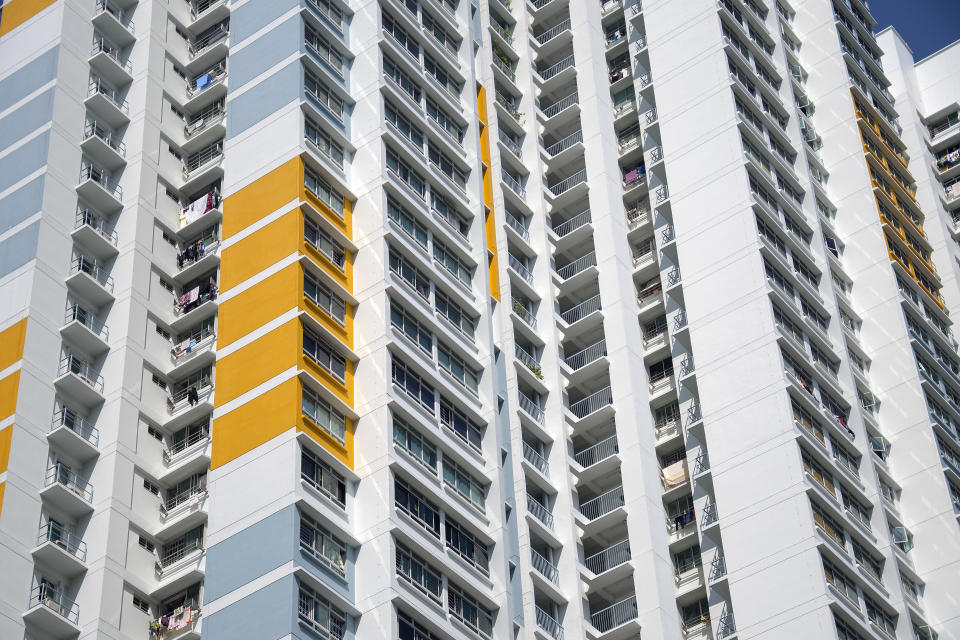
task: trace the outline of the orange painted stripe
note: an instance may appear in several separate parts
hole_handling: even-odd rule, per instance
[[[10,0],[2,5],[2,13],[0,13],[0,37],[6,34],[27,21],[35,15],[53,4],[57,0]]]
[[[8,466],[13,430],[13,425],[11,425],[1,431],[0,432],[0,474],[7,470]]]
[[[0,420],[13,415],[16,409],[20,375],[19,369],[12,374],[0,380]]]
[[[23,319],[0,332],[0,370],[4,370],[12,365],[23,357],[27,325],[27,317]]]

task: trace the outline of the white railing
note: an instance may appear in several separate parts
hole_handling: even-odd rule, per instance
[[[563,237],[585,225],[592,223],[592,218],[590,210],[588,209],[580,213],[552,228],[553,233],[559,238]]]
[[[35,587],[31,590],[28,602],[28,609],[40,606],[46,607],[74,625],[78,625],[79,613],[79,608],[76,603],[65,598],[61,592],[52,587],[46,582]]]
[[[525,441],[523,443],[523,455],[526,460],[545,475],[549,475],[549,468],[548,461],[537,451]]]
[[[75,230],[84,226],[88,226],[113,245],[116,246],[118,242],[118,234],[115,230],[112,232],[107,232],[105,220],[88,209],[82,209],[77,212],[75,219]]]
[[[502,179],[512,191],[522,198],[525,198],[525,189],[519,179],[510,174],[504,167],[502,170]]]
[[[560,181],[553,184],[548,184],[548,188],[554,196],[558,196],[564,193],[579,184],[586,182],[586,169],[582,169]]]
[[[637,601],[635,596],[631,596],[590,615],[590,621],[594,628],[601,632],[605,632],[622,625],[638,617]]]
[[[597,264],[595,250],[584,255],[563,266],[556,269],[556,273],[562,280],[566,280],[576,275],[586,269]]]
[[[551,118],[567,108],[575,104],[578,104],[578,94],[575,90],[574,92],[556,101],[549,106],[540,108],[541,112],[548,118]]]
[[[538,520],[550,529],[552,529],[554,525],[554,517],[550,510],[532,496],[528,494],[527,497],[527,510]]]
[[[544,411],[537,403],[522,392],[518,391],[519,401],[521,409],[533,418],[538,424],[544,424],[545,418]]]
[[[602,494],[580,505],[579,510],[588,520],[594,520],[620,507],[625,505],[622,485],[621,485]]]
[[[75,557],[82,562],[86,561],[87,549],[87,545],[80,537],[69,529],[54,521],[50,520],[47,524],[40,527],[37,538],[37,547],[49,542],[58,546],[70,555]]]
[[[110,130],[100,125],[95,120],[87,122],[84,131],[84,140],[95,137],[100,139],[112,149],[122,156],[126,156],[126,148],[124,143],[118,140],[114,133]]]
[[[109,331],[105,324],[96,320],[93,314],[82,307],[75,304],[66,309],[64,321],[65,326],[75,321],[83,325],[105,342],[109,339]]]
[[[536,606],[536,622],[538,627],[546,632],[548,635],[556,640],[563,640],[564,634],[564,630],[561,624],[554,618],[539,606]]]
[[[127,101],[121,98],[118,92],[114,89],[108,86],[102,79],[97,76],[92,76],[88,85],[88,97],[98,94],[103,96],[119,109],[122,113],[127,114],[129,111],[129,105]]]
[[[60,360],[58,371],[58,377],[70,374],[76,375],[87,385],[99,393],[103,394],[104,382],[102,375],[98,375],[87,362],[72,354],[68,354]]]
[[[566,69],[574,66],[575,63],[573,53],[552,65],[542,70],[538,69],[536,71],[539,76],[545,81],[554,77]]]
[[[631,560],[632,556],[629,544],[629,540],[625,539],[610,546],[603,550],[584,559],[584,566],[594,574],[598,575],[623,564]]]
[[[134,23],[132,19],[121,10],[114,6],[104,0],[97,0],[95,6],[94,17],[106,13],[111,15],[123,26],[128,30],[132,32],[134,29]]]
[[[531,547],[531,561],[534,568],[551,582],[555,584],[559,584],[559,573],[558,568],[545,557]]]
[[[508,253],[508,265],[515,271],[529,284],[533,285],[534,280],[533,275],[525,265],[517,258],[512,254]]]
[[[603,357],[607,357],[607,352],[605,338],[564,359],[565,364],[571,369],[575,371]]]
[[[577,130],[545,148],[545,152],[550,156],[555,156],[573,145],[583,141],[583,135],[582,130]]]
[[[81,170],[78,183],[81,184],[88,180],[95,182],[116,199],[122,201],[123,193],[120,185],[110,180],[109,173],[94,165],[88,164]]]
[[[523,320],[530,327],[535,330],[537,329],[537,320],[535,315],[518,299],[514,298],[513,301],[513,312]]]
[[[84,418],[73,411],[64,407],[54,413],[51,424],[51,432],[61,427],[67,428],[97,448],[99,441],[99,430],[88,424]]]
[[[93,488],[91,484],[85,480],[81,479],[78,474],[59,462],[48,468],[46,472],[44,486],[45,488],[53,485],[58,484],[70,490],[86,502],[92,504],[93,496]]]
[[[587,468],[619,453],[617,436],[615,434],[607,438],[578,452],[574,453],[574,459],[582,468]]]
[[[518,218],[508,211],[507,211],[505,216],[508,225],[522,237],[525,241],[530,242],[529,230]]]
[[[592,313],[601,310],[601,302],[600,295],[598,294],[560,313],[560,317],[567,325],[572,324]]]
[[[711,562],[711,566],[709,576],[709,580],[716,580],[726,575],[726,570],[725,559],[722,552],[718,551]]]
[[[539,45],[543,45],[564,31],[569,30],[571,26],[571,22],[569,18],[567,18],[553,27],[535,36],[535,39]]]
[[[611,387],[607,386],[574,403],[569,406],[569,411],[579,419],[581,419],[611,404],[612,404],[612,392]]]

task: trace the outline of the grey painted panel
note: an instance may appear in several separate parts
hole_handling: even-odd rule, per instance
[[[291,505],[263,519],[209,548],[207,554],[207,576],[205,580],[205,601],[210,602],[227,594],[278,567],[293,560],[295,543],[299,538],[295,506]],[[267,637],[254,634],[249,635],[242,634],[234,637]]]
[[[0,191],[4,191],[31,173],[43,167],[47,162],[48,150],[50,142],[50,132],[47,131],[0,159]]]
[[[301,81],[302,65],[298,59],[229,102],[227,121],[227,137],[231,138],[262,121],[282,107],[299,98],[301,91]]]
[[[270,640],[282,638],[296,631],[294,621],[297,617],[298,588],[295,577],[288,575],[260,589],[217,612],[203,618],[202,633],[203,640],[220,640],[257,639]],[[243,564],[254,559],[246,556],[241,563],[234,559],[235,564]],[[205,589],[210,577],[215,574],[210,572],[208,559],[208,570]]]
[[[263,27],[291,9],[300,6],[300,0],[270,0],[269,2],[259,1],[248,2],[231,11],[230,19],[231,43],[241,42]],[[234,71],[231,53],[231,68],[230,72],[232,78]]]
[[[38,212],[42,210],[42,204],[44,181],[45,176],[42,175],[0,200],[0,233],[4,233]]]
[[[52,119],[54,89],[51,88],[0,120],[0,151],[9,147],[21,138],[43,126]]]
[[[0,112],[5,110],[54,78],[57,70],[59,45],[42,54],[26,65],[0,81]]]
[[[302,22],[299,13],[259,37],[247,46],[230,55],[230,86],[241,87],[270,68],[300,49],[299,45],[302,37],[301,26]]]
[[[0,277],[3,277],[34,259],[37,253],[40,222],[38,221],[16,233],[0,244]]]

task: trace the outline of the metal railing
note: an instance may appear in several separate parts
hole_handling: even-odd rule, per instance
[[[614,105],[613,110],[613,114],[615,118],[620,116],[636,108],[636,104],[633,99],[629,99],[618,103]]]
[[[581,419],[611,404],[612,404],[612,392],[611,387],[607,386],[576,402],[569,405],[568,410],[579,419]]]
[[[192,432],[188,437],[176,442],[169,448],[164,447],[162,454],[165,463],[169,464],[176,455],[196,445],[209,439],[210,435],[208,428]]]
[[[701,522],[701,527],[706,527],[718,521],[718,514],[716,502],[711,500],[705,504],[702,515]]]
[[[549,475],[549,467],[547,459],[545,458],[529,444],[525,440],[523,443],[523,457],[531,464],[545,475]]]
[[[603,633],[637,618],[638,614],[637,602],[635,596],[631,596],[595,613],[591,612],[590,621],[594,628]]]
[[[505,216],[508,225],[522,237],[525,241],[530,242],[529,230],[518,218],[508,211],[507,211]]]
[[[693,475],[695,476],[705,472],[709,470],[710,466],[708,456],[706,452],[701,452],[697,457],[695,461]]]
[[[126,114],[129,112],[129,105],[127,101],[120,98],[119,93],[114,89],[110,87],[97,76],[92,76],[88,85],[88,97],[92,96],[96,94],[102,95],[106,98],[123,113]]]
[[[95,6],[94,17],[95,17],[103,13],[108,13],[114,17],[118,22],[128,30],[132,32],[134,29],[134,22],[129,16],[125,16],[123,11],[113,6],[104,0],[97,0]]]
[[[582,467],[587,468],[619,453],[618,442],[616,434],[607,438],[578,452],[573,455],[574,461]]]
[[[622,0],[608,0],[601,4],[601,13],[604,17],[616,9],[622,8],[623,4]]]
[[[499,134],[499,140],[513,153],[519,158],[522,158],[522,149],[519,143],[511,137],[509,135],[504,129],[500,129]]]
[[[62,427],[68,428],[80,437],[96,447],[99,442],[99,430],[88,424],[84,418],[68,408],[64,407],[54,413],[52,418],[50,432]]]
[[[573,133],[546,147],[545,148],[546,153],[550,156],[555,156],[573,145],[583,141],[583,135],[582,130],[578,130]]]
[[[111,183],[109,174],[95,165],[88,164],[81,170],[78,183],[82,183],[87,180],[91,180],[99,185],[112,196],[118,200],[122,200],[123,195],[122,188],[116,183]]]
[[[513,42],[513,33],[505,26],[501,24],[491,17],[490,26],[496,32],[509,43],[512,44]]]
[[[112,232],[107,232],[105,226],[105,220],[88,209],[78,210],[75,219],[75,230],[84,226],[88,226],[116,247],[118,241],[118,234],[115,230]]]
[[[95,39],[91,50],[90,57],[96,56],[97,54],[102,53],[108,56],[117,64],[128,73],[132,73],[132,67],[128,59],[125,63],[120,58],[120,51],[101,37]]]
[[[220,160],[223,156],[223,141],[221,140],[209,145],[203,149],[189,156],[183,164],[182,171],[184,179],[188,179],[191,174],[211,163]]]
[[[663,159],[663,151],[661,146],[657,146],[650,150],[650,157],[651,163],[656,163]]]
[[[563,280],[567,280],[588,268],[597,265],[595,250],[588,253],[572,261],[561,267],[555,269],[558,276]]]
[[[48,584],[44,583],[37,586],[31,590],[28,602],[28,610],[38,606],[43,606],[53,611],[73,624],[78,626],[79,614],[79,608],[76,603],[65,598],[61,592],[52,587]]]
[[[515,344],[515,357],[521,361],[525,365],[529,368],[534,369],[540,369],[540,363],[537,359],[518,344]]]
[[[112,293],[114,289],[114,282],[113,278],[107,275],[98,262],[81,255],[74,258],[71,263],[70,270],[70,274],[81,273],[85,273],[102,285],[105,289]]]
[[[520,407],[525,412],[533,418],[539,424],[544,424],[545,417],[543,409],[533,400],[522,392],[518,391]]]
[[[498,56],[495,51],[493,58],[494,65],[503,72],[506,76],[512,80],[516,80],[516,73],[514,67],[509,64],[502,58]]]
[[[667,282],[668,286],[679,284],[682,280],[680,271],[678,267],[675,267],[669,271],[667,275]]]
[[[718,551],[711,562],[711,566],[709,576],[709,580],[716,580],[726,575],[726,568],[724,555]]]
[[[658,281],[640,291],[637,295],[638,304],[642,306],[653,300],[661,300],[662,284]]]
[[[564,634],[564,630],[560,622],[559,622],[538,605],[536,605],[536,622],[538,627],[544,631],[550,636],[556,640],[563,640]]]
[[[570,55],[544,69],[536,69],[537,74],[541,77],[542,80],[546,81],[554,77],[566,69],[575,66],[574,55],[570,53]]]
[[[559,239],[586,225],[592,223],[591,211],[588,209],[551,228],[553,232]]]
[[[87,544],[69,529],[54,521],[49,521],[46,525],[40,527],[37,538],[37,546],[40,546],[48,542],[57,545],[70,555],[75,557],[82,562],[86,561],[87,551]]]
[[[96,321],[94,314],[88,311],[79,305],[75,304],[66,309],[64,320],[64,325],[67,325],[75,321],[83,325],[93,333],[106,342],[109,336],[109,331],[104,323]]]
[[[578,104],[578,94],[576,91],[554,102],[550,105],[546,107],[540,106],[540,110],[547,118],[551,118],[567,108],[575,104]]]
[[[508,253],[508,264],[513,269],[529,284],[533,285],[533,275],[526,266],[521,263],[513,254]]]
[[[68,354],[60,360],[58,371],[58,377],[69,374],[73,374],[77,376],[86,384],[96,391],[102,394],[104,387],[104,383],[102,375],[96,374],[87,362],[72,354]]]
[[[504,168],[502,170],[502,178],[506,185],[519,196],[523,199],[525,196],[525,190],[519,179],[516,178],[512,175]]]
[[[537,329],[537,320],[535,315],[518,299],[514,298],[512,311],[517,315],[530,327],[535,330]]]
[[[556,25],[546,30],[539,34],[534,36],[537,43],[542,46],[564,31],[569,30],[571,26],[571,22],[569,18],[567,18]]]
[[[553,529],[554,523],[554,517],[550,510],[532,496],[527,493],[527,510],[538,520],[550,529]]]
[[[646,124],[652,124],[657,118],[657,112],[655,108],[652,108],[646,112],[645,112],[644,116]]]
[[[100,125],[95,120],[87,122],[84,131],[84,140],[88,139],[92,137],[97,137],[120,155],[125,157],[126,153],[126,149],[125,144],[121,141],[117,140],[115,136],[111,130],[107,129]]]
[[[534,568],[551,582],[557,585],[559,584],[559,573],[558,568],[545,557],[531,547],[531,561]]]
[[[599,294],[595,295],[567,310],[560,313],[560,317],[567,325],[572,324],[592,313],[601,310],[601,299]]]
[[[620,507],[625,505],[622,485],[621,485],[602,494],[579,505],[579,512],[589,520],[594,520]]]
[[[717,638],[720,639],[725,638],[736,633],[736,629],[733,612],[728,610],[727,604],[725,602],[721,614],[718,624],[717,631]]]
[[[203,111],[194,118],[188,123],[184,125],[184,137],[189,138],[225,120],[226,115],[225,108],[221,105],[214,105],[215,108]]]
[[[605,339],[602,339],[597,342],[569,356],[564,359],[565,364],[571,369],[575,371],[603,357],[607,357],[607,352]]]
[[[579,184],[586,182],[586,169],[581,169],[575,173],[553,184],[548,184],[548,188],[554,196],[558,196],[564,193]]]
[[[44,484],[45,488],[54,484],[58,484],[70,490],[86,502],[92,504],[93,494],[93,488],[91,484],[85,480],[81,479],[78,474],[59,462],[47,468]]]
[[[188,46],[188,50],[191,57],[195,57],[207,49],[226,39],[229,35],[229,31],[225,26],[221,25],[219,29],[206,35],[203,38],[189,42]]]
[[[603,550],[584,559],[584,566],[594,574],[598,575],[623,564],[631,560],[632,556],[629,544],[629,540],[625,539],[610,546]]]
[[[197,484],[175,494],[169,495],[162,501],[159,507],[161,515],[165,516],[172,510],[181,505],[193,502],[197,504],[207,493],[207,489],[205,485]]]

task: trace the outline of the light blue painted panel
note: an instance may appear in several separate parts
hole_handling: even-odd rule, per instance
[[[243,93],[229,101],[227,120],[227,137],[231,138],[258,124],[284,106],[298,99],[301,94],[301,82],[302,64],[297,60]]]
[[[254,33],[293,8],[301,6],[299,0],[252,0],[232,10],[230,18],[231,42],[238,43],[248,38]],[[234,72],[232,65],[233,54],[231,54],[231,77]]]
[[[4,191],[30,174],[46,165],[49,145],[50,132],[47,131],[0,159],[0,192]]]
[[[296,631],[294,627],[297,616],[298,588],[295,577],[288,575],[264,587],[211,615],[203,617],[202,632],[202,640],[237,640],[241,639],[276,640],[284,637]],[[208,557],[207,577],[205,581],[208,585],[211,575]],[[245,563],[253,558],[243,558]]]
[[[23,137],[38,129],[50,121],[52,117],[54,89],[52,88],[30,101],[0,120],[0,151],[4,150]]]
[[[4,233],[22,222],[31,216],[41,211],[43,194],[44,176],[42,175],[0,200],[0,233]]]
[[[294,53],[300,51],[301,30],[302,18],[297,14],[256,39],[243,48],[230,55],[230,84],[234,87],[242,87],[247,83]]]
[[[37,253],[40,221],[37,222],[14,234],[0,244],[0,279],[34,259]]]
[[[59,45],[42,54],[28,64],[6,77],[0,80],[0,113],[8,108],[45,84],[54,79],[57,70]]]

